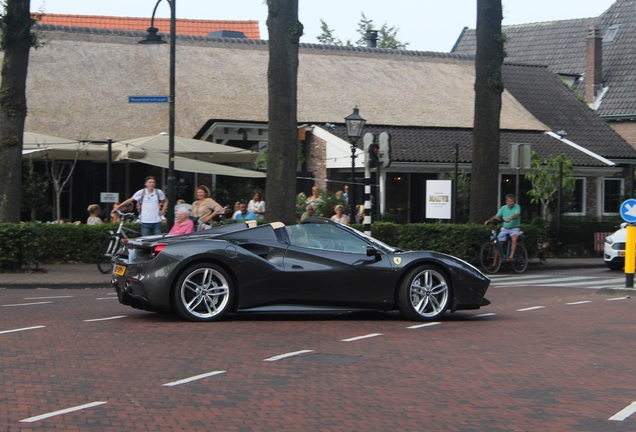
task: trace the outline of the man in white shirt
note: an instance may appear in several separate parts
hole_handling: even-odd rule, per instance
[[[156,182],[154,177],[148,176],[145,180],[145,188],[138,191],[131,197],[120,204],[117,208],[117,210],[124,207],[133,200],[138,202],[140,206],[141,235],[144,236],[161,234],[162,218],[168,206],[168,201],[163,191],[155,188]]]

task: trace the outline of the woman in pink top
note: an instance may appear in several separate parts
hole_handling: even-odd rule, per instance
[[[189,211],[185,208],[179,208],[176,213],[176,219],[174,224],[169,233],[169,235],[181,235],[190,233],[194,231],[194,225],[193,221],[189,217]]]

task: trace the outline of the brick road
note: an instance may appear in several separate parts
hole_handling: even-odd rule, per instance
[[[567,288],[517,288],[493,288],[487,297],[494,303],[485,309],[447,315],[439,324],[415,329],[406,328],[419,323],[404,321],[399,315],[367,312],[334,314],[255,314],[231,317],[222,323],[187,323],[174,317],[143,312],[120,306],[110,290],[0,290],[0,431],[5,430],[117,431],[122,430],[335,431],[368,430],[526,431],[547,430],[597,431],[636,430],[636,414],[621,421],[607,420],[636,399],[636,318],[633,299],[613,300],[624,295]],[[107,403],[31,422],[21,420],[94,402]],[[171,387],[165,384],[216,371],[224,372]],[[272,362],[263,359],[300,350],[312,351]],[[341,340],[371,334],[381,335],[346,343]],[[87,322],[83,320],[123,316],[117,319]],[[38,326],[42,328],[6,333],[1,332]],[[537,305],[544,308],[520,311]]]

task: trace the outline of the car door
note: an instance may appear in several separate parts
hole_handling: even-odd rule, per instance
[[[368,307],[380,307],[388,302],[391,290],[392,268],[387,256],[380,252],[375,256],[367,256],[367,246],[371,245],[362,238],[334,224],[320,223],[322,224],[302,224],[287,228],[291,245],[287,249],[284,259],[284,268],[295,300],[300,303],[323,305],[334,305]]]

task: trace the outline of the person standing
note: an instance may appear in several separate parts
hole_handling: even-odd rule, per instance
[[[126,200],[119,205],[116,210],[123,208],[134,201],[138,202],[140,209],[141,235],[144,236],[161,234],[162,219],[168,206],[168,200],[162,190],[155,188],[156,184],[156,180],[152,175],[145,178],[145,188],[138,191],[131,197]]]
[[[233,219],[236,220],[255,220],[257,219],[257,215],[247,210],[247,204],[244,202],[240,202],[239,206],[239,210],[233,215]]]
[[[199,185],[195,191],[197,200],[192,204],[192,216],[198,218],[199,222],[199,230],[210,228],[213,216],[224,214],[224,210],[223,207],[210,197],[211,193],[209,188],[204,185]]]
[[[503,245],[509,235],[512,241],[510,255],[506,261],[512,261],[516,250],[517,243],[517,239],[520,234],[520,206],[515,201],[515,196],[509,193],[506,197],[506,205],[501,207],[497,214],[485,221],[485,225],[496,219],[501,219],[503,222],[503,226],[498,235],[498,239]],[[498,257],[498,251],[496,248],[494,258],[496,263]]]
[[[261,198],[261,193],[257,191],[254,193],[252,201],[251,199],[247,206],[247,210],[252,212],[252,213],[256,214],[259,220],[263,220],[265,213],[265,202]]]

